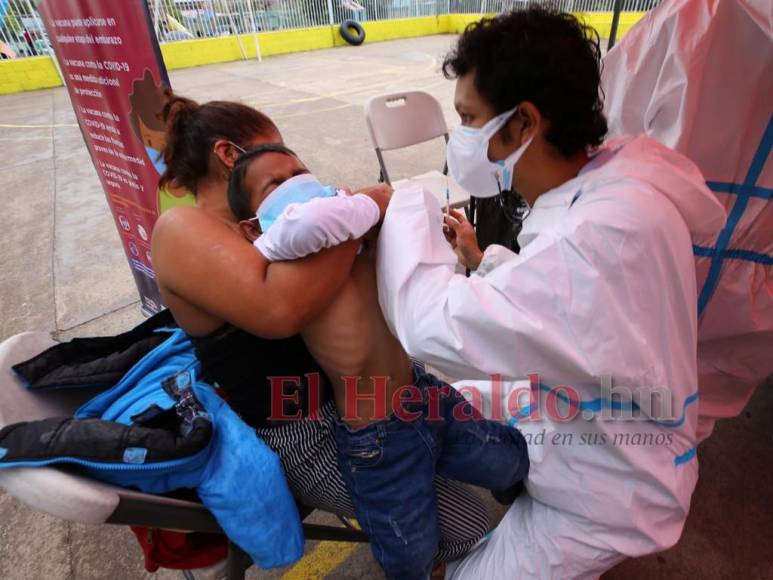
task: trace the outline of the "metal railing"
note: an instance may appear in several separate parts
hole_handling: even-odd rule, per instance
[[[40,16],[34,8],[30,0],[0,0],[0,59],[36,56],[49,54],[49,43]]]
[[[205,37],[310,27],[339,23],[345,20],[372,21],[438,15],[453,13],[500,13],[526,5],[535,0],[148,0],[160,42],[186,38]],[[550,0],[546,2],[562,10],[579,12],[612,11],[614,0]],[[623,11],[645,11],[653,7],[659,0],[623,0]]]
[[[565,12],[613,12],[614,0],[549,0],[544,3]],[[478,4],[483,5],[482,12],[487,13],[498,13],[505,12],[533,3],[533,0],[485,0],[470,2],[463,1],[459,4]],[[623,0],[621,10],[623,12],[643,12],[651,9],[661,1],[659,0]],[[474,12],[474,10],[456,10],[457,13]]]
[[[156,34],[161,43],[198,38],[207,38],[329,25],[347,20],[370,21],[461,13],[473,14],[506,12],[535,2],[548,4],[566,12],[608,12],[613,10],[614,0],[473,0],[147,0]],[[31,0],[0,0],[0,58],[17,58],[49,54],[50,48],[40,17],[34,8]],[[622,11],[647,11],[661,0],[622,0]]]

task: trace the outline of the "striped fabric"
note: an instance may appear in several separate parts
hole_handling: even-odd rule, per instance
[[[321,407],[319,420],[306,419],[275,427],[257,429],[257,433],[280,457],[288,483],[295,496],[302,504],[343,516],[354,518],[354,510],[339,470],[337,459],[337,447],[334,435],[336,410],[332,401]],[[437,557],[437,561],[449,561],[463,556],[487,533],[489,525],[487,510],[479,498],[462,484],[435,476],[441,538]]]

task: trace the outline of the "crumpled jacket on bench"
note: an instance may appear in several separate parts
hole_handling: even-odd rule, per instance
[[[155,317],[128,333],[112,338],[113,343],[90,338],[80,342],[76,353],[71,343],[58,345],[13,369],[29,388],[70,388],[101,385],[123,371],[121,367],[141,356],[116,385],[95,397],[77,411],[74,418],[55,418],[11,425],[0,431],[0,468],[29,467],[63,464],[77,465],[93,478],[159,495],[179,488],[195,488],[204,505],[210,510],[229,538],[245,550],[262,569],[287,565],[302,557],[304,539],[297,507],[285,479],[278,457],[209,385],[196,378],[202,372],[190,341],[182,330],[157,328],[166,319]]]

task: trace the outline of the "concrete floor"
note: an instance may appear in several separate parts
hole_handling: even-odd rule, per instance
[[[141,319],[134,284],[94,169],[84,145],[64,88],[0,97],[0,144],[4,168],[0,175],[0,267],[0,340],[24,330],[51,331],[61,338],[121,332]],[[198,100],[237,99],[262,109],[278,123],[286,141],[325,182],[355,186],[374,182],[379,172],[363,118],[362,106],[370,96],[408,89],[425,89],[442,101],[449,123],[457,123],[451,107],[453,85],[439,74],[439,63],[453,37],[439,36],[272,58],[264,62],[240,62],[174,72],[170,80],[177,91]],[[683,538],[677,547],[662,554],[625,563],[605,576],[610,579],[667,578],[773,578],[773,486],[769,485],[773,460],[773,388],[761,387],[743,415],[719,425],[714,437],[700,448],[701,476]],[[143,572],[140,550],[127,530],[114,527],[92,527],[68,523],[30,510],[0,492],[0,580],[130,579],[152,577]],[[263,573],[252,569],[250,578],[367,578],[381,577],[366,547],[308,543],[309,557],[291,569]],[[435,143],[386,156],[394,179],[443,166],[442,145]],[[180,578],[180,573],[163,571],[153,578]],[[489,502],[495,518],[502,510]]]

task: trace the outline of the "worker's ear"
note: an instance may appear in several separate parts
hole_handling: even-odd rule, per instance
[[[239,227],[240,231],[245,238],[251,242],[249,243],[254,243],[260,236],[262,232],[259,226],[255,220],[243,220],[239,222]]]
[[[542,130],[543,118],[538,108],[531,101],[524,101],[519,105],[515,115],[511,119],[510,124],[511,134],[518,143],[519,146],[535,136]]]

